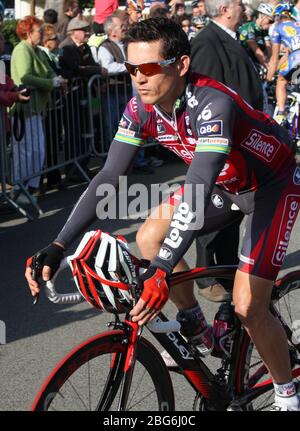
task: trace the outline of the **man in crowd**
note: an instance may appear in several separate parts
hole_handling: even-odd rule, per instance
[[[104,30],[107,38],[100,46],[98,53],[98,62],[107,70],[108,74],[114,75],[119,74],[108,79],[109,85],[108,89],[109,93],[105,99],[108,100],[109,108],[106,118],[107,123],[107,129],[109,132],[110,142],[117,130],[119,121],[127,103],[131,97],[131,79],[127,72],[124,62],[126,58],[124,44],[124,40],[127,32],[128,24],[127,17],[123,11],[117,11],[104,22]]]
[[[63,41],[67,36],[67,29],[69,24],[72,19],[78,16],[80,12],[78,0],[65,0],[63,8],[63,14],[60,16],[56,25],[56,29],[60,37],[60,40]]]
[[[191,53],[191,67],[193,71],[206,75],[219,81],[234,90],[250,104],[257,109],[263,109],[263,99],[262,86],[256,70],[247,53],[238,41],[236,32],[244,19],[244,6],[241,0],[233,0],[229,2],[225,0],[205,0],[206,12],[211,19],[210,23],[193,39]],[[197,266],[207,266],[213,264],[235,264],[238,259],[239,229],[240,221],[223,230],[203,236],[196,241],[197,249]],[[223,285],[218,280],[204,279],[198,282],[200,288],[199,293],[211,300],[219,301],[227,297]]]
[[[90,33],[90,26],[88,22],[84,20],[74,19],[70,21],[67,30],[68,36],[59,46],[61,53],[59,61],[62,76],[70,80],[73,78],[88,78],[94,75],[106,74],[106,70],[96,63],[94,59],[90,48],[87,43]],[[71,157],[84,155],[88,152],[89,144],[88,139],[83,137],[87,135],[88,119],[86,85],[81,81],[71,83],[71,88],[67,95],[67,102],[64,108],[64,119],[66,140],[65,149],[65,156],[68,161]],[[73,182],[82,181],[82,177],[74,175],[74,170],[67,167],[67,180]],[[89,177],[91,173],[87,167],[88,159],[90,158],[86,157],[81,160],[81,166]],[[81,112],[74,112],[73,106],[81,106]]]

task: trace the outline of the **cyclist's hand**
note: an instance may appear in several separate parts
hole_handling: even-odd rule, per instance
[[[27,260],[26,265],[25,277],[28,283],[32,296],[36,296],[40,291],[40,284],[43,281],[48,281],[55,273],[58,268],[63,257],[63,247],[55,243],[49,245],[45,248],[41,250]]]
[[[141,283],[142,283],[143,287],[142,295],[133,309],[131,310],[130,315],[133,317],[132,320],[139,323],[139,325],[143,325],[156,317],[167,301],[169,296],[169,290],[167,280],[167,274],[162,269],[152,266],[150,266],[146,272],[138,278]]]

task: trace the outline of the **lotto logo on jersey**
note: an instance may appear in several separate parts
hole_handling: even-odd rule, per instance
[[[283,262],[287,252],[289,241],[294,223],[297,217],[298,212],[300,207],[300,195],[287,195],[285,202],[284,209],[280,225],[280,228],[273,256],[272,263],[275,266],[281,266]]]
[[[214,121],[202,123],[198,128],[198,134],[201,136],[222,136],[223,132],[223,121],[221,120],[217,120],[219,121]]]
[[[270,135],[266,135],[259,131],[253,129],[250,133],[246,139],[241,145],[243,147],[261,159],[269,163],[273,160],[279,149],[281,145],[279,141]]]

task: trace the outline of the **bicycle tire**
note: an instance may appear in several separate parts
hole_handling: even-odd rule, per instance
[[[241,407],[245,410],[269,410],[274,400],[274,390],[271,377],[267,369],[264,365],[255,347],[246,332],[240,347],[240,355],[238,363],[236,378],[236,393],[242,395],[250,389],[257,390],[257,394],[253,393],[254,399],[247,405]],[[290,331],[289,344],[289,349],[294,382],[299,386],[300,380],[300,271],[286,275],[288,276],[280,280],[274,288],[272,298],[272,303],[287,326],[286,332]]]
[[[43,385],[32,407],[32,411],[59,410],[65,411],[72,410],[96,410],[101,396],[99,383],[104,383],[104,388],[107,380],[106,371],[109,371],[113,354],[126,352],[125,333],[121,330],[114,330],[97,335],[89,339],[74,349],[56,366]],[[126,410],[149,410],[154,403],[154,410],[169,411],[175,409],[173,387],[169,373],[159,353],[150,342],[141,337],[138,342],[137,356]],[[118,402],[118,394],[115,394],[109,410],[117,410]],[[140,390],[141,397],[136,393]],[[150,384],[152,390],[147,390]],[[83,378],[79,373],[84,372]]]

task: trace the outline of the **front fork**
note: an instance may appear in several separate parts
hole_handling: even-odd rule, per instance
[[[110,372],[107,378],[106,384],[100,400],[97,407],[97,411],[105,411],[109,410],[120,388],[120,397],[117,411],[125,411],[127,404],[131,386],[137,351],[137,343],[143,329],[136,323],[130,320],[129,315],[127,318],[124,322],[120,322],[118,318],[113,322],[110,323],[106,326],[113,326],[114,329],[119,329],[123,330],[125,336],[122,342],[126,347],[124,351],[120,353],[114,353],[111,360],[110,368]]]
[[[128,338],[128,346],[126,350],[126,354],[123,371],[123,377],[121,385],[121,396],[118,408],[119,411],[125,411],[127,404],[135,365],[137,352],[138,340],[141,335],[142,331],[142,327],[137,323],[130,320],[125,320],[125,324],[127,325],[127,330],[130,334]]]

